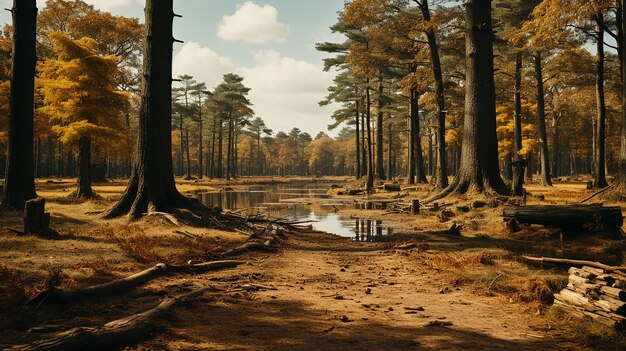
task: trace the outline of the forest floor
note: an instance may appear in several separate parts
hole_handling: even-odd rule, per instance
[[[126,276],[161,262],[173,263],[213,259],[215,250],[232,247],[248,239],[243,233],[176,225],[159,216],[149,216],[130,224],[126,219],[106,220],[100,218],[124,189],[124,182],[94,186],[103,199],[73,204],[66,197],[75,187],[71,180],[38,183],[38,194],[47,199],[47,211],[52,214],[52,227],[62,235],[59,241],[17,236],[7,229],[21,228],[20,213],[0,213],[0,348],[46,338],[48,334],[80,326],[95,326],[152,308],[164,298],[207,286],[216,288],[197,299],[181,305],[158,322],[159,330],[151,338],[126,348],[130,350],[170,349],[175,350],[425,350],[433,349],[520,350],[551,349],[624,350],[626,339],[607,328],[569,316],[550,306],[552,294],[564,286],[568,277],[564,267],[526,265],[520,258],[520,254],[600,259],[607,263],[620,264],[626,251],[625,240],[611,239],[609,234],[565,236],[563,243],[557,230],[531,227],[513,235],[507,232],[501,218],[502,206],[481,208],[465,212],[459,209],[477,199],[463,196],[439,201],[449,211],[443,217],[440,211],[422,211],[420,215],[390,214],[383,210],[340,210],[339,215],[384,220],[396,233],[385,242],[362,243],[328,234],[303,231],[289,234],[276,253],[247,253],[238,258],[247,263],[232,269],[196,275],[182,274],[160,278],[124,295],[93,299],[62,305],[19,307],[45,286],[82,287]],[[585,190],[584,180],[559,182],[552,190],[530,185],[528,203],[573,203],[594,192]],[[250,179],[227,182],[180,182],[179,189],[187,195],[228,187],[239,187],[271,181],[288,182],[294,179]],[[425,197],[425,186],[406,192],[377,193],[380,199]],[[447,229],[452,222],[463,223],[462,237],[437,235],[429,231]],[[331,178],[330,182],[343,182],[346,178]],[[251,284],[258,289],[243,289]]]

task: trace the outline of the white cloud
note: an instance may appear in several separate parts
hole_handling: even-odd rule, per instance
[[[173,72],[175,76],[186,74],[192,75],[197,81],[206,83],[210,90],[221,82],[223,74],[231,72],[235,69],[234,64],[228,58],[221,56],[210,48],[202,47],[197,43],[193,42],[187,42],[175,56],[173,62]]]
[[[225,41],[239,41],[247,43],[261,44],[266,43],[280,43],[285,42],[289,30],[288,26],[278,21],[278,12],[276,8],[270,5],[260,6],[250,1],[239,5],[235,13],[229,16],[223,16],[222,21],[218,27],[218,36]]]
[[[267,125],[276,131],[290,131],[294,126],[314,136],[320,131],[326,131],[328,125],[332,121],[330,117],[335,106],[319,107],[318,102],[325,97],[328,86],[332,84],[333,75],[327,72],[323,72],[321,68],[308,62],[284,56],[273,50],[254,52],[255,63],[249,67],[237,67],[229,58],[221,56],[210,48],[202,47],[196,42],[188,42],[175,57],[173,70],[175,75],[190,74],[198,81],[207,83],[208,88],[212,89],[221,82],[223,74],[231,72],[241,75],[244,79],[244,84],[252,89],[249,96],[256,115],[264,119]]]
[[[269,127],[277,131],[289,131],[292,127],[297,127],[313,135],[322,130],[326,131],[327,125],[331,123],[330,117],[334,107],[319,107],[318,102],[324,98],[328,86],[332,84],[332,74],[322,71],[322,69],[308,62],[282,56],[277,51],[270,50],[255,53],[256,64],[250,68],[242,68],[237,71],[244,77],[244,84],[251,88],[250,97],[255,106],[253,107],[257,115],[264,119]]]

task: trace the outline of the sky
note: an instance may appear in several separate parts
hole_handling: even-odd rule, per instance
[[[173,69],[175,75],[189,74],[212,89],[220,82],[223,74],[232,72],[244,76],[244,84],[252,89],[249,97],[256,115],[264,119],[270,129],[289,132],[294,126],[314,136],[321,130],[333,135],[337,132],[328,132],[327,127],[332,121],[330,117],[335,106],[319,107],[317,103],[325,97],[327,88],[332,84],[333,73],[322,72],[324,54],[317,52],[314,48],[315,42],[332,41],[343,41],[341,36],[331,33],[329,27],[337,21],[337,13],[343,6],[343,0],[174,0],[175,12],[184,17],[175,20],[174,31],[176,39],[182,40],[185,44],[175,44]],[[97,8],[118,15],[138,18],[143,22],[144,0],[84,0]],[[11,23],[10,12],[1,11],[0,22]],[[1,8],[10,8],[12,0],[0,0]],[[38,0],[38,7],[42,9],[46,0]]]

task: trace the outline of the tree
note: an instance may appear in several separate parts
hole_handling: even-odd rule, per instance
[[[181,194],[176,188],[172,163],[171,124],[173,33],[172,28],[174,15],[173,0],[146,0],[145,12],[146,18],[146,37],[145,37],[142,91],[142,97],[139,120],[139,128],[137,154],[128,186],[118,203],[108,212],[107,217],[117,217],[127,213],[134,219],[149,211],[159,211],[177,213],[179,209],[187,209],[209,211],[205,207]]]
[[[64,143],[78,144],[78,178],[75,196],[88,198],[93,196],[91,185],[91,150],[93,142],[102,143],[125,140],[127,134],[123,118],[128,105],[127,94],[117,90],[118,82],[116,78],[118,73],[117,58],[113,56],[99,56],[97,43],[93,39],[87,38],[73,40],[67,35],[53,31],[49,36],[53,44],[53,49],[57,58],[48,60],[41,66],[41,90],[44,97],[44,106],[39,110],[48,117],[54,125],[53,130],[58,133]]]
[[[618,166],[618,172],[613,185],[613,193],[618,195],[621,197],[626,197],[626,54],[622,53],[621,59],[622,75],[622,81],[621,98],[622,108],[621,139]],[[621,47],[626,49],[626,20],[622,20],[621,26],[622,38]],[[622,13],[626,8],[626,0],[621,0],[620,5],[621,5]]]
[[[235,175],[236,163],[236,142],[237,134],[240,128],[242,120],[253,115],[254,111],[250,108],[251,104],[247,97],[250,89],[244,86],[242,77],[232,73],[224,74],[223,81],[214,91],[209,103],[219,118],[218,166],[217,177],[222,178],[222,145],[223,123],[226,122],[228,135],[227,140],[227,150],[226,179],[230,180],[231,176]]]
[[[424,20],[423,29],[427,39],[430,55],[432,72],[435,83],[436,104],[435,105],[437,118],[436,119],[436,130],[438,143],[437,146],[437,156],[436,185],[438,189],[445,189],[448,185],[448,180],[446,156],[446,145],[445,141],[446,127],[446,111],[444,85],[439,48],[435,31],[435,26],[432,19],[428,0],[413,0],[417,5],[421,12]]]
[[[5,181],[1,203],[2,207],[22,210],[26,201],[36,197],[34,182],[33,133],[33,123],[35,72],[37,58],[35,50],[36,40],[37,9],[35,0],[14,0],[12,10],[14,27],[13,36],[13,53],[9,107],[9,121],[8,144]]]
[[[495,91],[493,58],[493,44],[494,38],[491,15],[491,0],[467,0],[463,3],[465,7],[466,49],[466,84],[465,113],[461,161],[459,173],[451,184],[443,191],[427,200],[429,201],[446,196],[454,192],[463,193],[470,192],[507,194],[507,188],[500,175],[498,156],[498,144],[496,130]]]

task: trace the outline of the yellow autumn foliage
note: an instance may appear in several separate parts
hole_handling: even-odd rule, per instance
[[[92,38],[73,40],[65,34],[58,32],[50,32],[49,37],[53,43],[53,48],[56,58],[48,60],[41,64],[40,71],[39,87],[43,97],[43,106],[37,111],[48,117],[53,130],[64,143],[74,143],[84,137],[89,137],[95,142],[112,146],[124,146],[127,142],[128,131],[124,121],[124,114],[129,105],[128,94],[117,89],[117,57],[99,55],[98,45]]]

